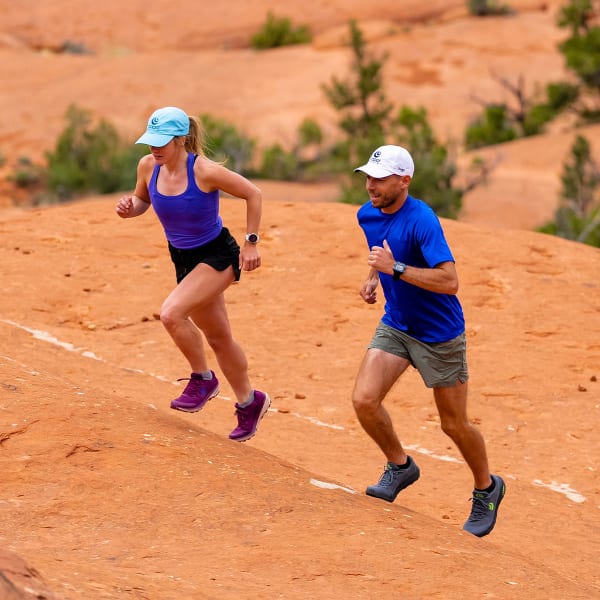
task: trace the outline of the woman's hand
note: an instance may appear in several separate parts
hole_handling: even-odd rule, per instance
[[[120,198],[117,204],[115,209],[117,214],[122,218],[126,218],[130,217],[134,207],[133,200],[132,196],[125,195]]]
[[[117,214],[122,218],[129,218],[138,216],[144,213],[149,207],[150,203],[141,199],[136,195],[124,195],[118,202],[115,209]]]
[[[251,271],[256,269],[261,266],[261,258],[256,244],[252,244],[247,242],[242,247],[240,253],[240,264],[239,262],[240,269],[247,271]]]

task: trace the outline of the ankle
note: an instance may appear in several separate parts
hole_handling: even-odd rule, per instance
[[[242,402],[238,401],[238,405],[239,407],[244,408],[250,405],[254,400],[254,390],[251,390],[249,394]]]
[[[483,492],[488,493],[492,492],[494,490],[495,484],[494,480],[490,477],[490,484],[486,486],[482,487],[475,486],[475,490]]]
[[[395,457],[399,459],[397,460],[388,460],[388,463],[392,465],[393,467],[398,468],[405,468],[407,467],[409,463],[409,459],[407,455],[406,454],[403,458],[401,457]]]

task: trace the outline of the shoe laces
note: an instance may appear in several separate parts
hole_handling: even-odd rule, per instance
[[[235,415],[237,416],[239,426],[243,427],[245,428],[251,420],[251,416],[250,412],[247,407],[243,407],[236,405]]]
[[[204,380],[199,378],[188,377],[190,378],[180,378],[176,381],[188,381],[183,393],[185,394],[192,393],[189,395],[194,395],[198,394],[202,392],[204,387]]]
[[[394,479],[394,470],[389,464],[385,466],[384,471],[379,481],[379,485],[384,486],[388,486],[392,484]]]
[[[470,500],[472,503],[471,513],[469,517],[469,521],[477,521],[482,519],[486,517],[489,511],[488,504],[485,498],[480,497],[476,495],[473,495]]]

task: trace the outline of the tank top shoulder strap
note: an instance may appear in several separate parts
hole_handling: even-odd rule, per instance
[[[187,158],[187,166],[188,180],[191,181],[195,179],[194,172],[194,168],[195,162],[197,158],[197,155],[192,153],[188,153]]]
[[[193,190],[203,193],[197,186],[195,177],[194,168],[195,162],[198,157],[199,156],[193,153],[188,153],[187,162],[188,187],[188,190],[192,189]]]
[[[151,177],[149,184],[149,192],[151,197],[151,199],[153,194],[157,191],[157,180],[160,167],[158,164],[155,164]]]

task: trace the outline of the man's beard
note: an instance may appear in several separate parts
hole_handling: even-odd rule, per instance
[[[391,197],[393,198],[388,197],[383,199],[380,197],[377,208],[382,209],[386,208],[392,205],[397,201],[397,197]]]

